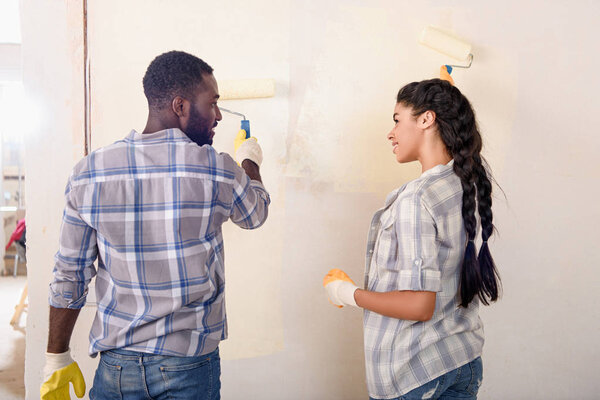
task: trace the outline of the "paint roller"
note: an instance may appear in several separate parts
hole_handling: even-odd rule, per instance
[[[219,88],[220,100],[231,100],[248,99],[273,97],[275,92],[275,84],[273,79],[246,79],[244,80],[235,80],[219,82]],[[220,110],[228,113],[242,117],[241,128],[246,131],[246,138],[250,138],[250,121],[241,113],[218,106]]]
[[[452,72],[453,67],[464,68],[469,68],[473,60],[473,55],[471,52],[471,45],[450,33],[434,26],[428,26],[423,31],[420,39],[420,43],[438,52],[460,61],[468,62],[468,65],[443,65],[440,69],[440,78],[450,81],[453,85],[454,83],[450,75]]]

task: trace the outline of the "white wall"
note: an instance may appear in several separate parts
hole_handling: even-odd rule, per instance
[[[246,233],[227,226],[226,241],[230,339],[223,343],[223,398],[347,399],[365,398],[361,313],[356,310],[338,310],[328,305],[321,287],[322,275],[331,267],[345,268],[356,281],[362,280],[366,234],[372,213],[381,206],[387,192],[419,174],[417,165],[398,166],[384,137],[390,128],[396,90],[405,83],[435,76],[440,64],[451,61],[417,44],[418,33],[429,23],[451,29],[472,43],[475,59],[472,68],[453,72],[457,86],[473,101],[486,144],[485,153],[507,198],[497,189],[494,207],[499,234],[491,246],[504,282],[504,299],[482,312],[486,330],[482,399],[592,399],[600,389],[597,378],[600,326],[597,296],[599,256],[593,251],[598,215],[599,141],[593,112],[599,108],[596,44],[600,6],[590,2],[561,3],[508,1],[503,3],[463,2],[354,1],[252,2],[236,1],[211,4],[192,2],[132,1],[126,2],[94,0],[90,2],[90,49],[92,57],[93,96],[92,141],[94,148],[122,137],[132,128],[142,129],[145,117],[140,78],[152,57],[168,49],[190,50],[214,66],[217,80],[273,76],[278,84],[274,99],[227,102],[224,106],[246,112],[266,154],[262,174],[273,197],[271,218],[261,230]],[[82,153],[81,2],[22,1],[24,78],[36,104],[39,126],[27,140],[30,311],[28,321],[26,373],[27,398],[37,398],[47,329],[46,295],[62,210],[62,192],[70,169]],[[86,356],[88,327],[94,308],[85,308],[72,340],[74,353],[91,385],[95,361]],[[237,120],[224,116],[214,146],[229,152]]]
[[[47,339],[48,315],[47,294],[53,266],[53,256],[57,249],[59,229],[64,204],[63,193],[71,168],[83,154],[83,82],[81,48],[81,1],[59,2],[23,1],[21,5],[22,19],[22,33],[23,77],[25,90],[29,98],[29,118],[21,122],[26,126],[27,135],[25,139],[26,155],[25,163],[28,169],[26,182],[27,202],[27,228],[29,304],[27,322],[25,382],[28,400],[38,398]],[[72,348],[80,348],[79,341],[84,339],[75,334]]]

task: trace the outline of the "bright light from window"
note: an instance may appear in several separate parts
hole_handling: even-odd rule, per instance
[[[28,114],[27,108],[25,102],[24,89],[22,83],[13,83],[0,86],[0,122],[0,131],[3,141],[17,143],[22,142],[24,133],[24,126],[27,122]]]
[[[21,43],[20,21],[19,6],[19,0],[0,0],[0,43]]]

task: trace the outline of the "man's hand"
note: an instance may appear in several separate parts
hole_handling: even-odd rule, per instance
[[[358,307],[354,298],[354,293],[358,288],[349,276],[343,271],[339,269],[331,269],[323,280],[323,285],[327,292],[330,302],[340,308],[347,305]]]
[[[261,165],[263,159],[262,152],[260,145],[257,143],[257,139],[253,137],[246,139],[246,130],[240,129],[234,141],[235,154],[235,158],[240,166],[245,159],[253,161],[257,166]]]
[[[40,389],[40,395],[42,400],[66,400],[70,399],[69,388],[69,381],[73,384],[74,390],[77,397],[81,398],[85,395],[86,387],[83,375],[76,362],[71,358],[69,349],[63,353],[46,353],[46,363],[44,369],[44,382]]]

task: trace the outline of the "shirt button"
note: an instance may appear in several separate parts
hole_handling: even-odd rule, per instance
[[[369,254],[372,254],[373,252],[373,250],[369,250]]]
[[[416,259],[414,262],[415,265],[417,266],[421,266],[422,262],[422,259]]]

